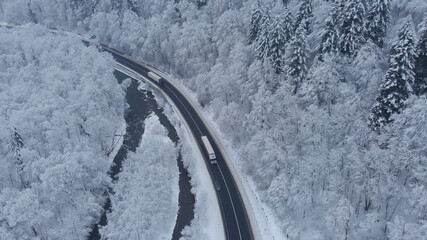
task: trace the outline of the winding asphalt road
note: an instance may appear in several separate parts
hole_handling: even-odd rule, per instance
[[[111,53],[117,63],[148,80],[153,85],[157,86],[174,104],[183,117],[190,129],[204,158],[207,167],[213,182],[217,182],[220,186],[221,190],[217,191],[217,196],[221,212],[225,233],[226,240],[251,240],[255,239],[253,233],[245,206],[238,188],[229,168],[224,159],[224,155],[219,148],[213,139],[212,135],[198,113],[180,91],[166,78],[164,84],[160,85],[148,76],[148,71],[154,71],[149,69],[144,65],[121,53],[104,45],[93,42],[91,40],[83,39],[86,44],[92,44],[97,46],[102,50]],[[203,144],[201,140],[201,136],[207,136],[216,154],[217,160],[217,164],[210,165],[208,156],[203,148]],[[0,23],[0,26],[22,28],[21,26],[16,26]],[[165,76],[158,71],[155,71],[158,75]],[[56,29],[51,29],[52,32],[56,32]]]
[[[252,230],[246,209],[238,188],[229,168],[224,160],[223,154],[213,140],[212,135],[197,112],[178,89],[166,79],[165,83],[160,85],[148,76],[148,72],[152,71],[145,66],[119,52],[104,45],[97,45],[103,50],[111,53],[117,63],[138,74],[146,80],[149,80],[151,84],[156,85],[163,93],[167,95],[177,108],[187,123],[193,135],[197,141],[198,146],[201,151],[213,182],[217,182],[220,186],[221,190],[217,191],[217,195],[222,216],[226,239],[231,240],[250,240],[254,239]],[[203,144],[201,140],[201,136],[207,136],[216,154],[218,164],[209,164],[209,157],[203,149]],[[162,75],[158,71],[157,74]]]

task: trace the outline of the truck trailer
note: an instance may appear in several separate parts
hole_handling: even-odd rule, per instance
[[[210,143],[208,138],[206,136],[202,136],[201,138],[204,145],[206,151],[207,151],[209,158],[211,164],[216,164],[217,162],[215,153]]]
[[[160,85],[163,85],[164,81],[163,78],[162,78],[158,75],[155,73],[150,71],[149,73],[148,71],[148,76],[152,79],[157,83]]]

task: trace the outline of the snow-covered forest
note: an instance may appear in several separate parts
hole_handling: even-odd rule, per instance
[[[124,94],[114,77],[111,58],[104,56],[95,47],[86,47],[79,38],[60,34],[54,35],[41,26],[34,26],[30,29],[12,29],[0,28],[0,240],[21,239],[83,239],[90,231],[90,225],[99,218],[105,199],[104,194],[111,181],[107,174],[112,162],[110,154],[120,134],[124,131]]]
[[[172,1],[142,0],[95,0],[89,1],[3,0],[0,4],[0,21],[16,24],[33,23],[83,34],[170,73],[197,95],[204,112],[209,114],[231,144],[227,148],[238,153],[241,159],[232,159],[243,172],[256,183],[255,189],[267,206],[273,209],[282,232],[290,239],[423,239],[427,234],[427,120],[426,72],[427,4],[424,0],[177,0]],[[14,120],[2,110],[1,139],[1,151],[10,153],[22,148],[9,162],[17,170],[10,179],[9,173],[0,175],[6,185],[1,196],[12,196],[7,191],[28,194],[23,190],[28,181],[37,183],[37,174],[33,174],[33,180],[19,179],[19,154],[24,155],[24,149],[32,143],[30,137],[44,139],[40,133],[28,133],[17,125],[26,118],[17,114]],[[116,119],[118,106],[100,113],[101,119]],[[17,55],[20,64],[31,61],[38,65],[44,61],[36,57]],[[0,55],[11,50],[10,45],[5,46],[3,33]],[[118,127],[120,122],[109,120],[109,132]],[[22,104],[18,94],[10,94],[1,106],[11,98]],[[102,137],[106,143],[100,145],[98,154],[107,148],[108,138]],[[105,100],[96,99],[104,104],[122,96],[115,95]],[[95,60],[88,61],[84,69],[94,69]],[[15,72],[1,64],[1,74]],[[8,74],[1,83],[13,84]],[[34,37],[30,39],[23,37],[35,48]],[[82,190],[82,194],[90,193],[91,185]],[[24,81],[26,70],[20,80],[13,76],[14,81]],[[82,210],[82,216],[90,215],[89,210]],[[34,27],[36,32],[43,32],[42,27]],[[33,88],[50,89],[39,84]],[[61,213],[51,213],[56,220]],[[89,139],[98,137],[95,130]],[[8,227],[2,220],[2,231]],[[35,52],[31,48],[23,47],[28,52]],[[39,215],[50,216],[38,210]],[[84,131],[79,137],[86,139]],[[9,202],[2,200],[2,207]],[[107,137],[112,134],[102,131]]]

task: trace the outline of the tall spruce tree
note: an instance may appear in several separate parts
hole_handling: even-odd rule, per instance
[[[414,89],[414,93],[418,95],[422,95],[427,93],[427,15],[423,21],[420,25],[420,30],[419,28],[420,37],[416,49],[418,55],[415,60],[415,72]]]
[[[197,6],[199,9],[206,5],[207,5],[207,0],[197,0]]]
[[[390,65],[382,84],[381,84],[376,101],[377,101],[371,110],[370,125],[373,130],[379,133],[383,126],[391,122],[391,115],[395,113],[400,113],[404,105],[404,101],[407,100],[411,92],[411,85],[414,79],[415,44],[414,32],[412,24],[412,20],[408,18],[403,26],[399,29],[398,40],[393,45],[390,54]]]
[[[252,13],[250,26],[250,30],[248,40],[249,44],[250,44],[254,43],[257,39],[259,34],[263,18],[263,15],[261,5],[259,1],[258,0],[257,6],[253,11]]]
[[[263,62],[267,59],[269,58],[271,52],[270,49],[271,40],[270,39],[271,34],[270,33],[271,21],[271,17],[269,11],[266,11],[262,19],[259,32],[257,39],[256,38],[257,42],[256,54],[258,58],[259,59]]]
[[[282,22],[282,26],[284,33],[285,38],[286,40],[284,41],[288,42],[290,41],[294,33],[294,20],[292,14],[287,6],[284,10],[280,17],[282,19],[281,24]]]
[[[306,74],[307,68],[306,69],[307,53],[307,41],[306,24],[303,20],[297,29],[294,37],[291,43],[291,50],[290,57],[288,61],[288,69],[287,73],[289,78],[291,79],[291,83],[294,87],[293,93],[296,94]]]
[[[11,136],[10,144],[10,148],[14,156],[14,163],[17,169],[17,173],[18,173],[21,183],[25,189],[29,187],[29,185],[27,181],[25,181],[25,175],[23,174],[24,166],[24,161],[21,155],[21,149],[22,149],[24,145],[24,141],[22,137],[18,132],[16,128],[13,128]]]
[[[134,12],[139,16],[139,7],[137,1],[138,0],[127,0],[127,4],[128,8],[129,9]]]
[[[365,41],[364,35],[365,31],[365,10],[364,6],[360,0],[350,0],[344,4],[344,12],[341,29],[341,35],[339,40],[340,46],[340,50],[342,53],[351,57],[355,56],[362,43]]]
[[[414,93],[415,79],[415,58],[417,57],[416,48],[416,43],[415,32],[411,16],[408,16],[404,24],[399,31],[398,35],[399,39],[399,43],[398,45],[400,49],[396,49],[392,48],[392,51],[399,52],[401,58],[399,59],[401,63],[401,75],[402,79],[406,81],[407,87],[410,93]]]
[[[338,27],[339,21],[339,15],[340,3],[336,2],[327,19],[326,20],[326,24],[325,29],[322,34],[321,40],[321,44],[320,49],[321,53],[326,53],[337,52],[339,48],[339,31],[337,25]]]
[[[312,2],[312,0],[302,0],[299,6],[299,11],[298,11],[295,24],[295,28],[298,28],[302,21],[303,22],[305,23],[306,32],[309,33],[311,32],[310,24],[311,20],[310,18],[313,17]]]
[[[277,16],[272,23],[271,30],[271,34],[270,55],[270,60],[272,65],[275,70],[276,74],[279,74],[283,72],[284,58],[286,43],[288,39],[283,28],[281,19]]]
[[[371,40],[380,47],[382,47],[384,42],[384,38],[386,35],[387,26],[389,22],[390,18],[390,0],[374,0],[372,4],[367,17],[366,38]]]
[[[275,18],[272,24],[270,32],[271,36],[270,37],[270,55],[269,53],[271,63],[277,74],[279,74],[283,72],[285,52],[287,43],[291,40],[293,33],[293,18],[291,13],[286,6],[284,10],[279,16]]]
[[[16,128],[13,128],[10,145],[11,150],[15,157],[15,163],[20,170],[22,170],[23,161],[20,152],[21,148],[24,146],[24,142],[22,137],[21,136],[18,132]]]

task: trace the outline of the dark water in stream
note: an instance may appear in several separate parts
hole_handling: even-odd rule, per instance
[[[153,95],[150,91],[142,91],[138,90],[138,82],[133,79],[131,84],[126,91],[126,100],[129,105],[129,109],[125,112],[126,130],[122,145],[114,159],[114,163],[110,170],[109,174],[115,183],[118,179],[118,174],[121,170],[123,161],[125,160],[129,151],[135,152],[141,141],[142,136],[144,132],[144,128],[143,123],[148,116],[153,113],[157,115],[162,125],[167,129],[169,138],[178,146],[179,139],[176,130],[157,103]],[[172,240],[177,240],[182,236],[181,233],[184,227],[189,225],[194,216],[194,210],[195,198],[191,191],[190,177],[187,170],[183,165],[181,153],[179,150],[179,155],[177,159],[177,163],[179,170],[179,210],[173,234],[171,237]],[[98,223],[94,225],[90,234],[87,240],[100,240],[99,227],[107,225],[107,212],[111,212],[111,203],[109,195],[113,193],[110,188],[104,207],[104,210]],[[119,72],[115,71],[115,75],[119,83],[128,77]]]

